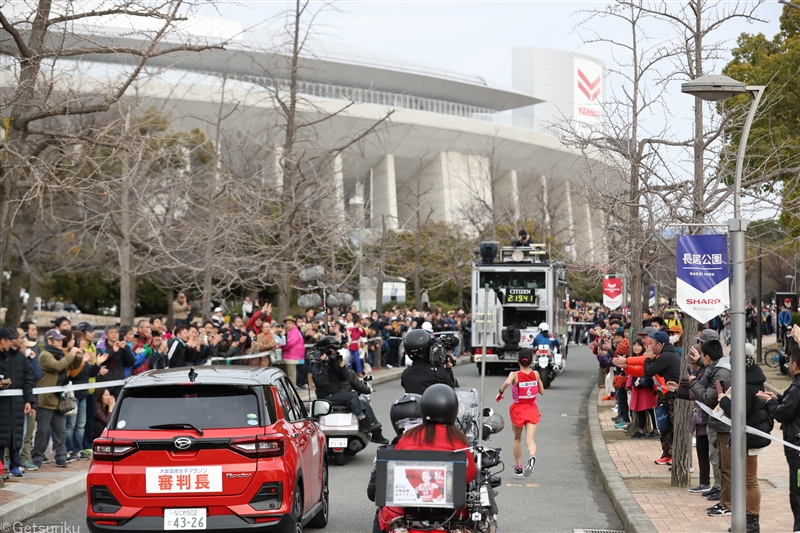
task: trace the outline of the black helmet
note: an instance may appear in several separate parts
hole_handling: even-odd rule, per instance
[[[329,354],[333,352],[333,351],[337,351],[341,348],[341,344],[336,337],[332,336],[326,336],[321,339],[315,344],[315,349],[319,350],[322,353]]]
[[[404,346],[406,354],[413,359],[422,358],[426,359],[429,357],[432,340],[430,334],[423,330],[419,329],[408,331],[404,340]]]
[[[457,396],[453,388],[442,383],[429,386],[422,395],[421,404],[422,415],[425,422],[436,422],[453,424],[457,418],[459,405]]]
[[[393,427],[398,435],[402,434],[405,429],[405,424],[398,424],[403,421],[417,419],[420,424],[422,420],[421,402],[422,398],[421,394],[407,393],[394,402],[390,409],[390,419]]]

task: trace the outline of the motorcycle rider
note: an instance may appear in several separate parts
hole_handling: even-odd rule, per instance
[[[381,425],[374,413],[370,404],[359,398],[356,392],[368,395],[372,390],[353,375],[337,350],[342,346],[335,337],[325,336],[314,346],[320,352],[319,360],[315,360],[311,365],[311,371],[316,389],[317,398],[327,400],[334,404],[348,407],[356,416],[359,421],[359,429],[366,433],[372,433],[371,441],[380,444],[390,443],[382,434]]]
[[[409,331],[404,340],[405,353],[412,359],[412,364],[403,371],[401,378],[401,385],[406,393],[422,394],[431,386],[438,383],[443,383],[454,389],[457,385],[452,369],[452,363],[449,359],[444,366],[430,361],[430,354],[433,341],[429,333],[421,329]]]
[[[423,423],[405,432],[394,447],[395,450],[413,450],[450,451],[463,450],[470,447],[467,436],[454,425],[458,414],[458,399],[454,389],[442,383],[432,385],[426,389],[422,396],[420,405]],[[379,529],[373,531],[389,531],[392,520],[404,515],[404,509],[397,507],[383,507],[379,510],[378,519]],[[467,461],[466,483],[470,483],[476,475],[476,465],[471,451],[465,450]]]
[[[535,346],[542,345],[546,345],[551,347],[555,351],[560,351],[560,343],[555,336],[551,339],[549,332],[549,325],[545,322],[539,323],[539,332],[536,337],[533,344]]]

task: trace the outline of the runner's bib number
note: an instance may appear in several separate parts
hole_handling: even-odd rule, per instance
[[[533,389],[536,388],[538,389],[538,384],[536,380],[531,380],[533,381],[521,382],[519,384],[519,397],[534,397],[536,393]]]

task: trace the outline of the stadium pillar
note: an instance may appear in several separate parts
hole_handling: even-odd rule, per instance
[[[371,197],[372,199],[370,225],[374,228],[381,228],[381,218],[385,217],[387,229],[393,230],[398,228],[398,210],[394,154],[386,154],[373,169]]]

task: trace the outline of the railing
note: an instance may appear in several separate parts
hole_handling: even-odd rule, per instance
[[[302,81],[298,81],[298,92],[308,96],[386,106],[396,108],[417,110],[440,114],[455,116],[534,131],[545,131],[537,127],[533,118],[515,115],[510,112],[499,112],[487,108],[429,98],[370,89],[347,87],[324,83]],[[238,75],[231,78],[263,86],[274,87],[281,91],[289,90],[290,85],[288,80],[270,78],[262,76],[244,76]]]

